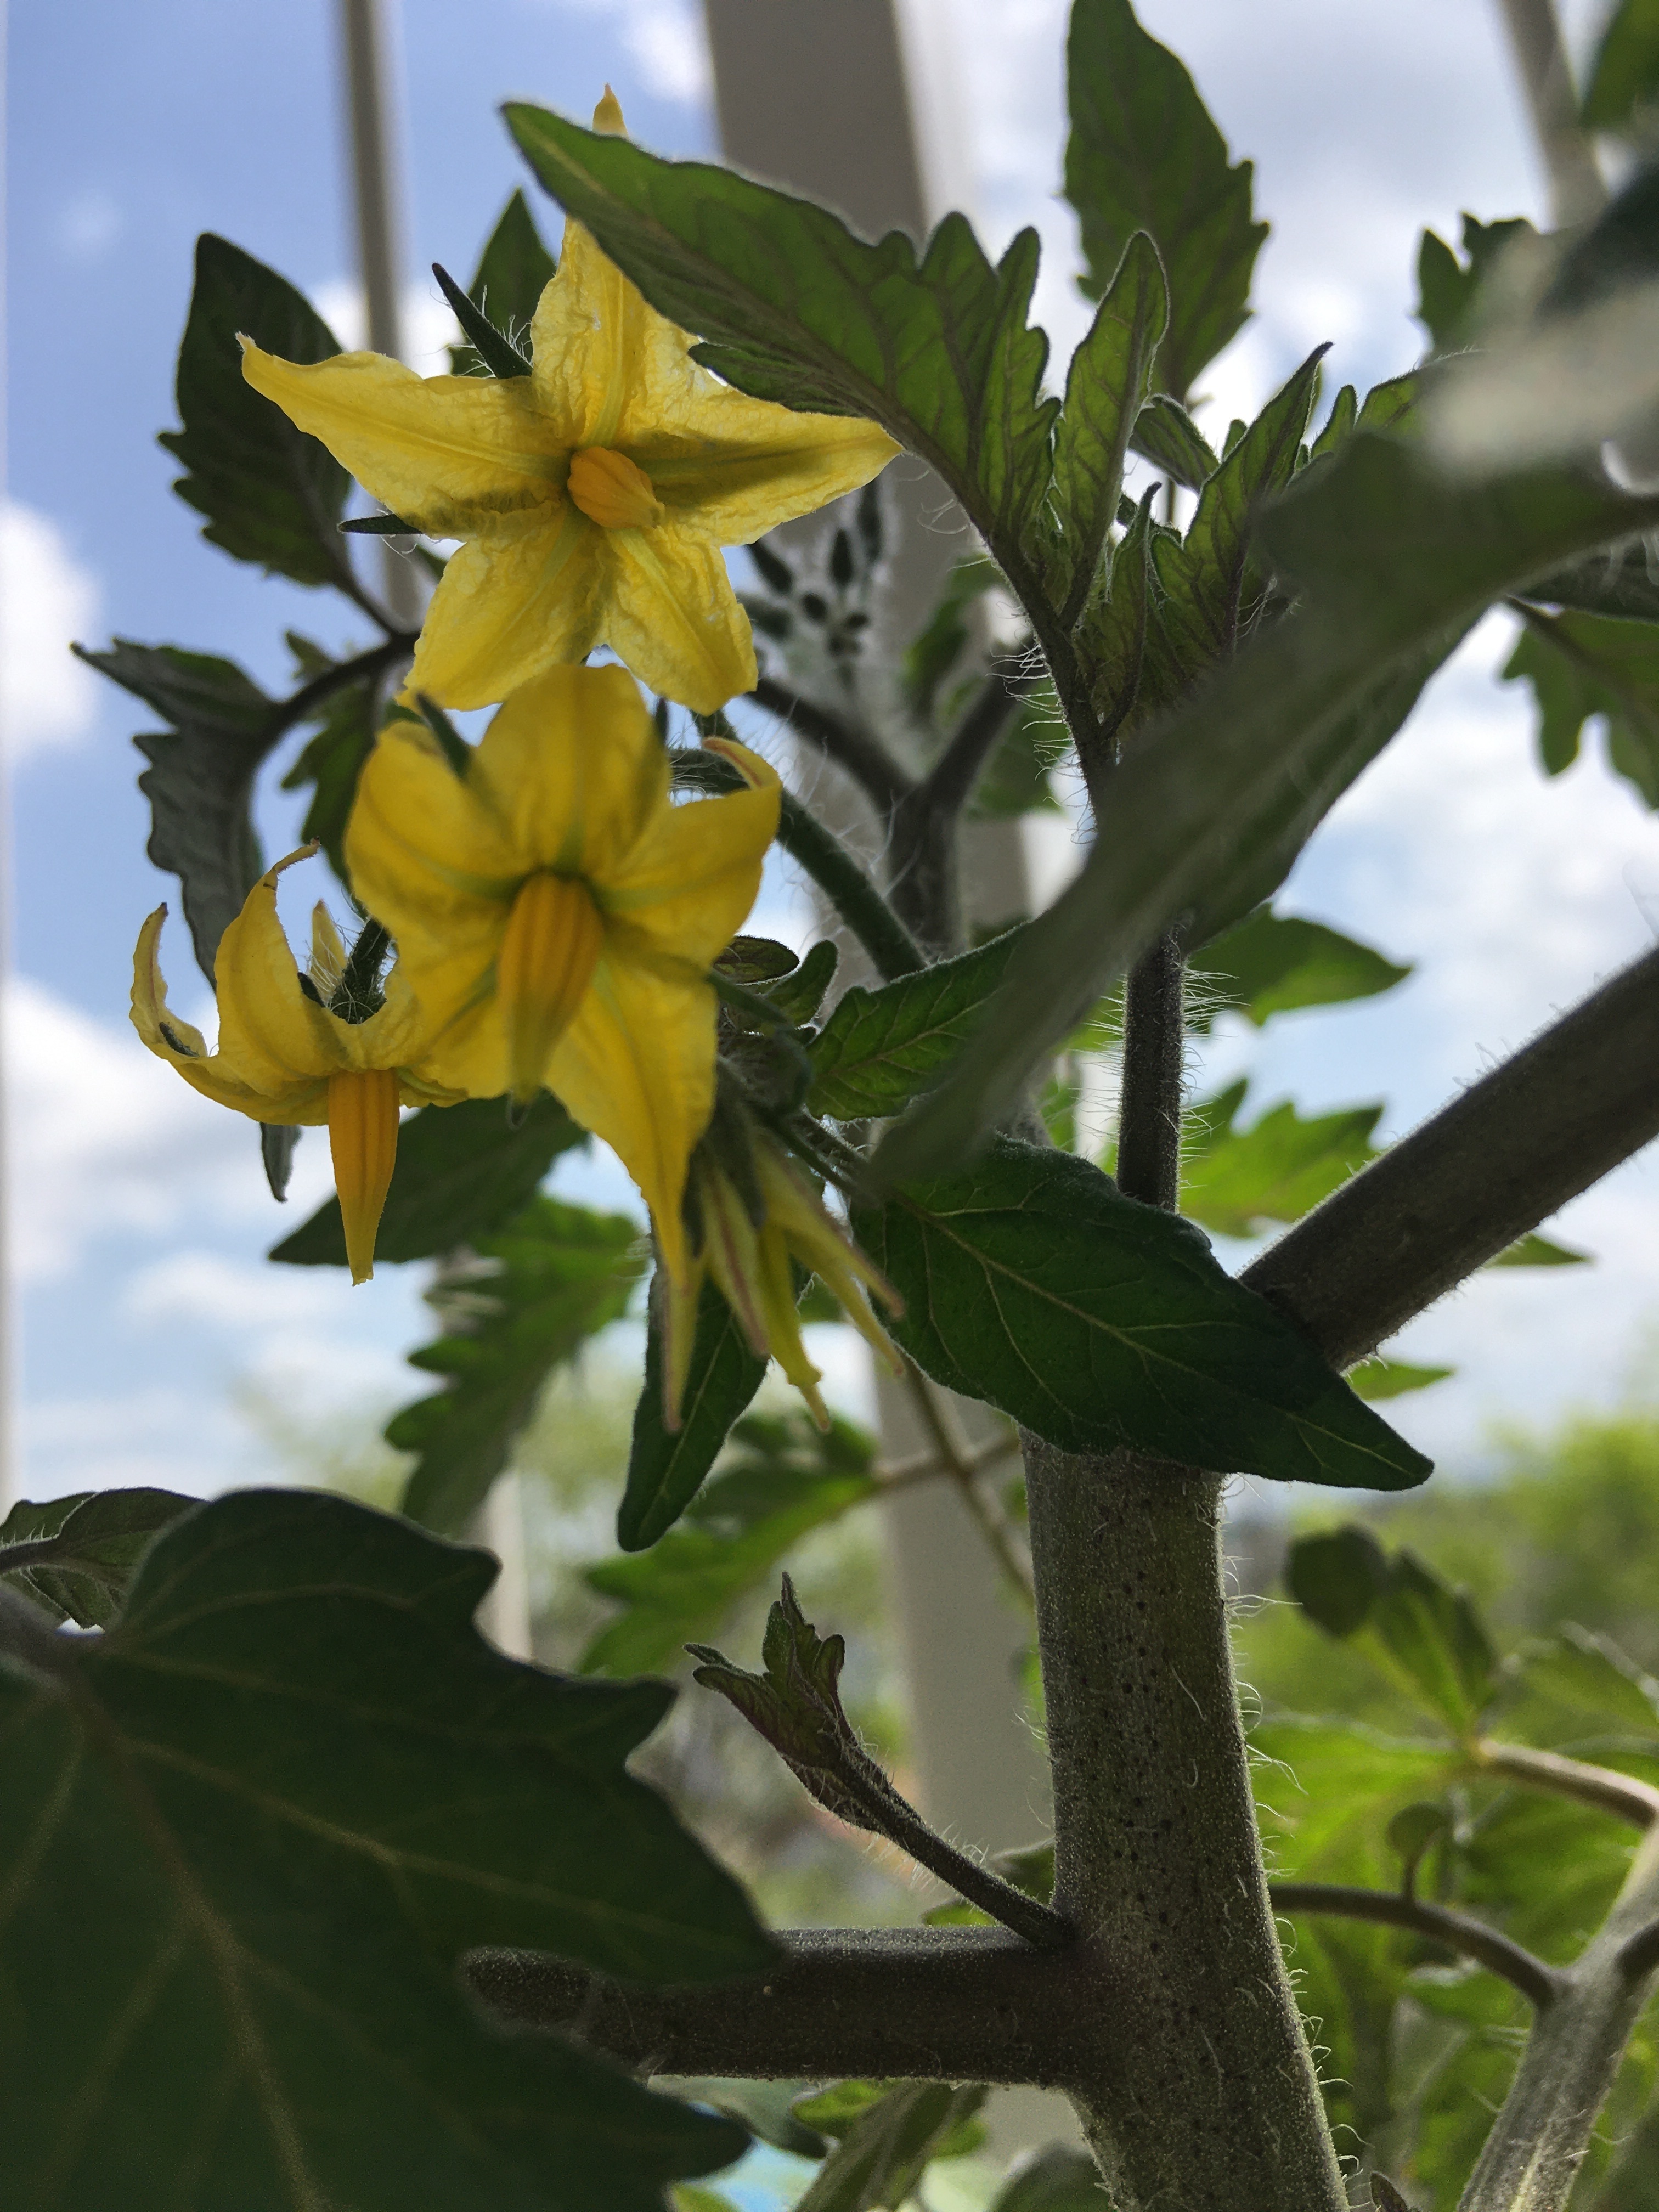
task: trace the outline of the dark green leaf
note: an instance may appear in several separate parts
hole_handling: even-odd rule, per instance
[[[1143,404],[1135,421],[1130,441],[1133,450],[1163,471],[1167,477],[1191,490],[1199,490],[1221,464],[1187,410],[1166,394],[1155,394]]]
[[[1353,1397],[1294,1326],[1223,1273],[1199,1231],[1172,1216],[1120,1197],[1109,1180],[1083,1159],[1001,1140],[973,1176],[903,1190],[879,1211],[854,1209],[854,1233],[906,1300],[906,1313],[890,1325],[894,1338],[936,1382],[994,1405],[1066,1450],[1099,1451],[1126,1446],[1219,1471],[1379,1489],[1407,1487],[1425,1478],[1430,1464]]]
[[[834,977],[838,963],[838,949],[833,941],[826,939],[813,945],[792,973],[766,986],[764,994],[789,1022],[801,1027],[815,1018]]]
[[[644,1380],[634,1420],[627,1484],[618,1511],[617,1540],[623,1552],[643,1552],[669,1530],[693,1499],[722,1449],[734,1422],[746,1411],[765,1375],[766,1363],[752,1352],[735,1316],[713,1282],[704,1285],[678,1430],[669,1430],[664,1417],[661,1330],[653,1322],[647,1336]]]
[[[1460,1740],[1470,1735],[1497,1687],[1496,1659],[1488,1635],[1468,1593],[1450,1589],[1407,1549],[1388,1557],[1367,1531],[1351,1527],[1333,1534],[1301,1539],[1292,1546],[1285,1573],[1291,1594],[1321,1628],[1338,1638],[1363,1637],[1364,1647],[1405,1692],[1444,1723]]]
[[[1197,950],[1188,961],[1188,976],[1200,987],[1193,991],[1189,1025],[1203,1033],[1222,1008],[1240,1012],[1258,1028],[1274,1014],[1379,994],[1402,982],[1412,972],[1411,966],[1395,963],[1374,949],[1315,921],[1275,915],[1264,907]]]
[[[234,663],[171,647],[147,647],[118,637],[108,653],[82,653],[81,658],[164,715],[173,726],[164,732],[140,734],[133,741],[152,765],[137,780],[152,811],[147,854],[155,866],[179,876],[183,904],[198,964],[211,982],[219,939],[264,869],[250,808],[258,769],[279,735],[278,708]]]
[[[380,687],[375,679],[348,684],[329,695],[315,719],[317,730],[281,783],[285,791],[312,787],[312,794],[300,833],[302,842],[319,842],[340,882],[349,887],[350,878],[344,860],[343,838],[362,769],[374,747],[377,732]]]
[[[1208,1130],[1200,1148],[1189,1152],[1182,1165],[1181,1212],[1215,1233],[1238,1237],[1254,1236],[1265,1223],[1296,1221],[1378,1154],[1369,1139],[1382,1110],[1381,1104],[1304,1118],[1289,1101],[1275,1107],[1245,1130],[1236,1124],[1244,1088],[1241,1083],[1231,1097],[1231,1111],[1220,1127]]]
[[[1583,123],[1591,130],[1617,131],[1632,123],[1640,111],[1659,99],[1659,6],[1652,0],[1620,0],[1607,20],[1591,67],[1582,108]]]
[[[13,1583],[58,1620],[71,1619],[82,1627],[105,1627],[114,1617],[137,1562],[152,1537],[198,1501],[161,1490],[136,1488],[68,1496],[38,1504],[20,1500],[0,1524],[0,1574],[12,1577]]]
[[[1486,1265],[1492,1267],[1548,1267],[1591,1263],[1591,1255],[1553,1242],[1535,1232],[1528,1233]]]
[[[809,1050],[815,1078],[806,1103],[812,1113],[844,1121],[890,1115],[931,1087],[985,1012],[1000,987],[1020,935],[1012,930],[982,946],[874,989],[857,985],[845,994]]]
[[[664,162],[620,137],[594,133],[541,109],[511,102],[503,112],[542,184],[585,225],[661,313],[705,339],[696,356],[741,391],[794,408],[869,417],[932,465],[963,504],[1006,568],[1023,569],[1024,533],[1048,487],[1050,431],[1057,404],[1040,397],[1048,342],[1025,321],[1039,252],[1035,232],[1021,232],[994,271],[963,216],[948,215],[918,260],[912,241],[896,230],[874,245],[857,237],[830,210],[708,165]]]
[[[1650,549],[1650,539],[1645,535],[1623,547],[1601,551],[1532,581],[1518,596],[1529,602],[1644,623],[1659,622],[1659,563]]]
[[[1147,392],[1168,313],[1168,295],[1157,250],[1143,232],[1127,240],[1121,260],[1101,301],[1091,328],[1071,358],[1062,410],[1054,429],[1051,522],[1057,537],[1048,562],[1049,591],[1066,629],[1072,627],[1091,588],[1118,507],[1128,444]]]
[[[1457,1370],[1449,1366],[1415,1364],[1374,1356],[1347,1373],[1346,1380],[1358,1396],[1368,1402],[1376,1402],[1425,1389],[1452,1376]]]
[[[1065,191],[1079,215],[1088,292],[1099,297],[1133,232],[1146,230],[1157,244],[1169,279],[1171,314],[1158,368],[1163,387],[1183,401],[1197,375],[1245,323],[1254,264],[1268,227],[1252,219],[1251,163],[1229,166],[1226,147],[1182,63],[1141,28],[1127,0],[1079,0],[1072,13],[1068,47],[1069,136],[1065,166]]]
[[[479,1240],[505,1224],[532,1196],[556,1157],[586,1141],[586,1134],[550,1094],[543,1092],[515,1125],[509,1118],[506,1099],[467,1100],[452,1107],[424,1109],[400,1126],[396,1164],[377,1239],[377,1260],[397,1262],[435,1257]],[[337,1200],[331,1197],[317,1212],[270,1253],[271,1260],[295,1265],[346,1266],[343,1233]]]
[[[1584,723],[1605,716],[1611,764],[1635,787],[1649,806],[1659,806],[1659,625],[1572,611],[1552,617],[1532,610],[1503,674],[1504,680],[1529,680],[1537,704],[1540,757],[1547,774],[1558,775],[1577,758]]]
[[[946,1083],[884,1139],[878,1162],[896,1181],[959,1164],[1018,1103],[1035,1064],[1072,1030],[1138,951],[1184,911],[1200,908],[1196,942],[1272,890],[1324,814],[1401,724],[1428,676],[1492,599],[1598,544],[1625,539],[1659,514],[1659,502],[1629,499],[1565,469],[1455,486],[1432,475],[1410,443],[1358,434],[1264,516],[1258,527],[1276,568],[1304,583],[1308,606],[1257,640],[1137,746],[1115,773],[1114,798],[1084,869],[1053,908],[1025,932],[999,998]]]
[[[485,247],[468,289],[468,296],[527,357],[530,326],[543,290],[556,272],[556,259],[543,242],[521,190],[514,189]],[[450,347],[452,373],[459,374],[479,374],[483,366],[471,345],[462,343]]]
[[[250,337],[264,350],[292,362],[312,363],[341,353],[337,339],[301,294],[277,274],[222,239],[207,233],[198,241],[194,290],[178,363],[176,393],[182,428],[159,439],[187,471],[173,489],[207,519],[204,536],[237,557],[305,585],[340,584],[350,576],[337,530],[350,478],[320,442],[295,428],[280,409],[243,380],[239,333]]]
[[[1481,289],[1499,256],[1515,240],[1537,236],[1531,222],[1521,218],[1502,219],[1486,225],[1465,213],[1462,229],[1463,261],[1435,233],[1425,230],[1420,240],[1418,268],[1419,300],[1414,314],[1430,335],[1436,354],[1447,354],[1468,343],[1475,329]]]
[[[410,1364],[447,1377],[445,1388],[400,1410],[386,1426],[387,1442],[419,1455],[401,1501],[403,1512],[441,1534],[459,1534],[483,1500],[554,1370],[573,1357],[585,1341],[625,1311],[641,1263],[629,1250],[639,1237],[638,1224],[627,1216],[603,1215],[538,1195],[501,1231],[477,1241],[479,1255],[501,1265],[473,1286],[464,1324],[410,1355]]]
[[[674,1662],[686,1643],[715,1634],[738,1599],[766,1580],[799,1538],[875,1493],[873,1439],[839,1418],[822,1437],[802,1413],[780,1416],[749,1415],[735,1422],[721,1474],[697,1494],[683,1521],[644,1553],[601,1563],[586,1574],[589,1586],[626,1608],[602,1629],[582,1657],[582,1671],[623,1677],[657,1671]]]
[[[796,2115],[810,2126],[840,2138],[793,2212],[871,2212],[871,2208],[896,2209],[914,2193],[930,2160],[964,2154],[978,2147],[984,2132],[974,2119],[988,2093],[981,2087],[938,2082],[902,2082],[896,2084],[842,2083],[797,2104]]]
[[[726,2163],[743,2136],[647,2094],[560,2041],[492,2032],[460,1990],[459,1958],[480,1946],[539,1948],[630,1978],[702,1981],[762,1966],[769,1950],[739,1892],[623,1764],[668,1705],[660,1688],[573,1684],[502,1658],[471,1625],[494,1563],[343,1500],[295,1492],[247,1492],[198,1507],[156,1539],[114,1627],[65,1658],[66,1680],[0,1674],[8,1774],[0,1801],[0,1855],[15,1887],[2,1938],[8,1990],[0,2097],[10,2192],[34,2212],[102,2203],[146,2212],[214,2203],[245,2212],[306,2212],[325,2203],[377,2212],[653,2210],[663,2180]]]

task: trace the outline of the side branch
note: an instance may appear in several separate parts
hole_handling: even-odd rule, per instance
[[[1040,1951],[1000,1929],[790,1931],[779,1936],[779,1964],[763,1978],[692,1988],[652,1990],[607,1982],[580,1967],[532,1953],[482,1950],[469,1956],[464,1971],[474,1991],[501,2017],[528,2027],[563,2029],[625,2064],[653,2073],[767,2078],[940,2079],[1065,2087],[1073,2083],[1099,2008],[1112,2002],[1097,1968],[1079,1955]]]
[[[771,677],[762,674],[750,696],[855,781],[884,816],[890,816],[909,795],[914,787],[872,733],[860,724],[825,708]]]
[[[1244,1271],[1243,1281],[1297,1320],[1334,1366],[1349,1366],[1517,1239],[1659,1134],[1659,949],[1635,962],[1327,1200]]]
[[[1659,1789],[1640,1778],[1558,1753],[1486,1738],[1474,1747],[1480,1768],[1521,1785],[1565,1796],[1625,1820],[1645,1832],[1659,1823]]]
[[[1399,1893],[1324,1883],[1270,1883],[1269,1898],[1279,1912],[1335,1915],[1396,1926],[1428,1936],[1470,1958],[1512,1984],[1540,2011],[1553,2001],[1563,1981],[1553,1968],[1509,1938],[1470,1916]]]

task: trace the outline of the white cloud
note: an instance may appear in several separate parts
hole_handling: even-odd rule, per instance
[[[453,313],[437,289],[434,280],[406,286],[401,297],[404,358],[422,375],[447,374],[450,368],[447,348],[458,341],[460,334]],[[311,295],[317,311],[348,352],[367,346],[367,317],[362,286],[356,279],[336,278],[315,286]]]
[[[99,187],[88,187],[73,196],[62,208],[55,226],[56,237],[64,254],[72,260],[88,264],[102,258],[120,239],[127,228],[127,217],[118,204],[109,192]]]
[[[623,48],[638,70],[644,89],[662,100],[693,106],[707,105],[712,96],[712,71],[701,8],[692,0],[574,0],[585,14],[610,16],[617,21]]]
[[[87,638],[98,624],[99,587],[95,576],[75,559],[60,529],[49,517],[21,503],[9,501],[0,507],[0,741],[12,766],[37,753],[76,742],[89,732],[96,714],[98,678],[68,650],[72,640]]]

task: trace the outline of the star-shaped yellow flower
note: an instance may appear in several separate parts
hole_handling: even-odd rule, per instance
[[[558,666],[514,694],[495,716],[461,777],[423,726],[396,720],[384,731],[363,772],[344,842],[355,893],[397,939],[400,966],[434,1022],[429,1066],[438,1080],[475,1096],[532,1097],[544,1083],[578,1121],[612,1146],[662,1223],[665,1265],[678,1279],[689,1270],[680,1212],[689,1156],[713,1113],[717,1006],[707,970],[750,912],[780,811],[780,782],[766,763],[734,742],[720,747],[744,773],[750,789],[682,805],[670,803],[670,760],[635,686],[623,669]]]
[[[221,939],[215,959],[220,1041],[211,1053],[199,1032],[170,1012],[159,966],[159,938],[167,909],[159,907],[143,924],[136,952],[131,1015],[143,1041],[204,1095],[265,1124],[327,1125],[353,1282],[371,1277],[376,1232],[395,1161],[399,1106],[453,1103],[463,1094],[433,1081],[423,1063],[424,1016],[398,967],[384,981],[349,975],[346,951],[325,907],[315,908],[310,969],[301,976],[276,914],[276,881],[285,869],[318,850],[313,844],[290,855],[262,876]]]
[[[709,1146],[700,1146],[693,1159],[689,1198],[695,1246],[690,1274],[681,1283],[670,1279],[659,1297],[659,1314],[664,1334],[664,1423],[671,1431],[678,1429],[703,1281],[712,1278],[738,1322],[756,1357],[775,1358],[788,1380],[799,1390],[820,1429],[828,1431],[830,1419],[818,1388],[822,1375],[805,1352],[798,1312],[793,1270],[798,1264],[831,1292],[884,1363],[899,1373],[899,1359],[865,1295],[870,1291],[896,1314],[903,1310],[898,1294],[823,1206],[806,1178],[769,1136],[757,1129],[750,1139],[752,1195],[748,1203]],[[654,1224],[660,1247],[663,1224]]]
[[[689,358],[693,339],[658,313],[574,221],[532,324],[533,368],[526,378],[420,377],[392,359],[357,352],[307,367],[276,359],[243,340],[246,379],[324,444],[389,510],[433,537],[463,538],[434,594],[416,653],[409,689],[457,709],[496,702],[557,662],[579,662],[605,643],[653,690],[703,714],[754,687],[757,670],[749,620],[737,602],[719,549],[744,542],[867,483],[899,449],[878,427],[859,419],[800,413],[737,392]],[[599,127],[621,128],[613,100],[595,114]]]

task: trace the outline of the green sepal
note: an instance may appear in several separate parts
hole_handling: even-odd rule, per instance
[[[478,307],[441,264],[434,262],[431,270],[465,336],[493,378],[511,379],[528,377],[532,371],[530,358]]]
[[[707,1281],[702,1289],[693,1346],[678,1430],[667,1429],[664,1409],[662,1328],[654,1320],[647,1333],[644,1381],[635,1413],[627,1482],[617,1515],[617,1542],[623,1552],[643,1552],[672,1528],[702,1486],[735,1421],[746,1411],[765,1375],[767,1363],[752,1352],[735,1316],[714,1284]],[[653,1285],[653,1308],[661,1294]]]

